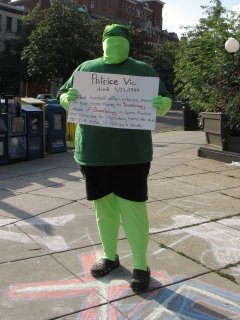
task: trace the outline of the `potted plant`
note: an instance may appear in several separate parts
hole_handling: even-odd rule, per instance
[[[226,110],[227,119],[226,119],[228,127],[227,146],[227,151],[240,153],[240,92],[239,92],[232,101],[230,101]]]
[[[238,144],[239,131],[240,123],[240,51],[233,53],[227,52],[224,47],[227,39],[233,35],[237,38],[240,38],[239,14],[225,9],[222,5],[220,0],[211,0],[213,7],[203,6],[203,8],[208,17],[199,19],[199,24],[193,27],[185,27],[186,31],[183,36],[180,42],[180,49],[177,54],[175,68],[175,88],[178,95],[182,100],[188,101],[188,105],[197,113],[200,125],[206,133],[206,142],[217,149],[236,152],[240,152],[239,146],[233,146],[234,141]]]
[[[222,97],[222,104],[214,107],[214,104],[212,104],[203,112],[201,112],[201,119],[203,131],[206,133],[206,137],[207,143],[216,147],[223,151],[240,152],[240,82],[239,84],[240,78],[239,72],[234,67],[235,63],[233,62],[231,68],[232,72],[227,78],[227,82],[225,85],[222,81],[222,93],[224,93],[224,97]],[[233,59],[239,64],[240,63],[239,58],[237,55]]]

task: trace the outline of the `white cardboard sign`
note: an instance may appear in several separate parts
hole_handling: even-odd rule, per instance
[[[154,130],[156,122],[156,110],[152,105],[152,101],[153,97],[158,95],[159,78],[155,77],[145,77],[125,75],[75,71],[74,76],[74,80],[73,87],[79,91],[79,95],[77,99],[71,102],[68,117],[68,122],[73,123],[78,123],[87,125],[109,127],[127,129]]]

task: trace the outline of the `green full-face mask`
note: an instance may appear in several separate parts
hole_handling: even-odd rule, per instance
[[[103,39],[102,37],[104,56],[104,62],[107,64],[116,64],[120,63],[124,61],[128,58],[129,52],[129,32],[128,27],[118,24],[112,24],[106,26],[103,33]]]
[[[119,36],[110,36],[103,41],[103,51],[104,53],[103,58],[105,63],[108,64],[116,64],[120,63],[124,61],[128,58],[129,52],[129,42],[125,37]]]

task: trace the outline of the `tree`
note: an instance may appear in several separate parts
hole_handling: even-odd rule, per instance
[[[23,51],[22,56],[27,65],[28,74],[32,78],[44,83],[48,82],[57,78],[62,78],[63,82],[70,76],[75,68],[85,60],[93,59],[102,55],[102,37],[103,31],[106,25],[118,22],[105,18],[95,19],[91,20],[83,14],[78,12],[78,6],[71,3],[65,0],[53,0],[50,8],[43,11],[38,15],[37,8],[24,19],[24,27],[25,35],[29,35],[28,37],[29,41]],[[149,35],[139,27],[132,24],[129,26],[130,38],[130,56],[143,61],[151,63],[154,50],[153,46],[149,46]],[[167,79],[167,72],[172,78],[172,64],[169,62],[166,66],[162,66],[161,70],[164,77]],[[167,55],[174,50],[166,49]],[[162,57],[163,63],[167,62]],[[168,73],[168,65],[171,69]],[[157,67],[160,65],[156,62]],[[171,78],[168,82],[172,82]]]
[[[22,42],[17,39],[9,41],[5,41],[5,50],[0,53],[0,95],[10,94],[11,95],[18,95],[19,91],[19,84],[22,78],[25,73],[25,67],[21,60],[21,54],[20,54],[22,47]]]
[[[199,113],[203,111],[225,111],[228,105],[233,99],[239,91],[240,76],[239,67],[240,60],[239,54],[233,56],[226,52],[224,48],[225,41],[233,34],[239,33],[239,14],[227,11],[222,5],[221,0],[211,0],[212,6],[207,6],[201,7],[205,10],[206,18],[202,18],[196,26],[192,27],[187,27],[184,36],[180,42],[180,49],[178,50],[175,67],[176,78],[175,83],[177,92],[180,98],[187,101],[193,110]]]
[[[102,47],[102,37],[105,26],[116,22],[104,17],[102,17],[100,18],[91,20],[91,22],[89,26],[90,27],[89,44],[87,45],[91,46],[91,49],[93,53],[93,57],[97,58],[98,57],[102,56],[103,52]]]
[[[153,49],[149,44],[149,37],[147,33],[139,27],[137,25],[131,24],[129,29],[130,39],[130,56],[136,59],[150,63],[151,61],[152,53]]]
[[[82,62],[93,57],[96,54],[89,43],[89,38],[91,38],[90,29],[90,22],[88,18],[77,10],[77,6],[72,4],[64,0],[52,0],[52,6],[44,12],[44,17],[40,22],[36,29],[29,35],[29,45],[25,47],[22,53],[22,57],[27,60],[28,66],[28,71],[29,75],[39,79],[39,81],[44,82],[62,77],[64,82],[76,67]]]
[[[157,48],[153,51],[152,64],[155,69],[166,86],[167,90],[173,95],[174,95],[174,84],[175,76],[174,67],[176,59],[176,55],[178,50],[179,44],[178,42],[173,42],[167,41],[159,48]]]
[[[32,31],[36,29],[37,27],[44,18],[45,14],[45,10],[42,10],[40,7],[40,3],[36,5],[27,15],[23,16],[22,21],[22,38],[25,42],[25,47],[28,43],[28,38],[32,32]]]

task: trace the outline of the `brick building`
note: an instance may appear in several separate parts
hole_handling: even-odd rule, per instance
[[[176,33],[170,33],[166,30],[162,30],[163,12],[164,2],[159,0],[87,0],[70,0],[68,1],[80,5],[92,18],[105,17],[126,25],[133,24],[138,26],[148,33],[151,43],[157,46],[168,40],[173,41],[179,41],[178,37]],[[10,4],[16,6],[23,6],[25,10],[32,10],[39,2],[42,9],[48,8],[51,4],[51,0],[16,0]]]
[[[38,4],[39,4],[41,9],[46,9],[50,7],[51,5],[52,0],[15,0],[12,2],[9,1],[11,0],[0,0],[0,2],[3,1],[5,1],[13,6],[19,6],[23,7],[25,11],[30,11]],[[77,0],[67,0],[71,3],[74,3],[79,4],[79,1]],[[79,11],[84,12],[85,12],[84,8],[85,7],[81,8],[83,6],[79,5]]]
[[[179,41],[178,37],[176,33],[170,33],[166,30],[162,30],[163,10],[164,2],[157,0],[98,0],[74,0],[78,3],[84,5],[89,13],[92,17],[106,17],[113,20],[117,21],[126,25],[130,23],[134,24],[138,26],[147,32],[150,38],[150,42],[156,45],[163,43],[168,40],[173,41]]]

